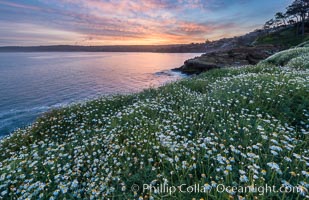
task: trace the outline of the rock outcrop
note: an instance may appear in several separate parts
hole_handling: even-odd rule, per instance
[[[215,68],[219,68],[232,66],[251,65],[257,64],[260,61],[265,59],[271,55],[281,50],[279,47],[268,45],[270,46],[257,46],[251,47],[247,46],[239,47],[227,50],[223,50],[204,54],[199,57],[195,57],[184,62],[184,65],[179,68],[173,69],[179,71],[188,74],[196,74]]]

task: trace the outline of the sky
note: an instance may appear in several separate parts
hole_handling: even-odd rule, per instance
[[[63,44],[68,45],[149,45],[172,44],[182,44],[203,42],[207,39],[214,40],[226,37],[237,36],[262,27],[265,22],[273,17],[276,12],[284,10],[293,0],[0,0],[0,46],[20,46],[53,45]]]

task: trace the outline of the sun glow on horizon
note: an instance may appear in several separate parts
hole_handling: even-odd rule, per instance
[[[206,1],[198,0],[164,0],[160,1],[152,0],[131,0],[116,1],[96,0],[61,0],[57,2],[42,0],[25,1],[17,0],[0,0],[0,25],[2,28],[0,35],[0,46],[21,45],[56,45],[60,44],[75,45],[89,45],[93,46],[102,45],[152,45],[175,44],[202,43],[207,39],[214,40],[226,37],[231,37],[239,35],[260,27],[273,13],[274,6],[280,9],[284,8],[291,0],[283,0],[284,3],[273,0],[250,1],[234,0],[230,1],[224,0],[210,0]],[[268,6],[272,1],[273,7]]]

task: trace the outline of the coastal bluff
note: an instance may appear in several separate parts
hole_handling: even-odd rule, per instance
[[[299,36],[295,34],[298,32],[297,26],[292,24],[292,25],[270,28],[272,29],[257,30],[244,35],[232,38],[225,38],[215,41],[205,43],[205,52],[201,56],[186,60],[181,67],[174,69],[175,71],[179,71],[186,74],[196,74],[216,68],[249,65],[254,65],[261,61],[278,52],[284,50],[294,47],[309,40],[309,32],[305,32],[305,36]],[[309,23],[305,24],[306,30],[309,28]]]
[[[176,71],[180,71],[186,74],[198,74],[205,71],[216,68],[229,67],[235,66],[250,65],[254,65],[270,56],[279,51],[283,49],[277,46],[271,45],[261,45],[259,46],[246,46],[238,47],[226,50],[222,50],[206,53],[198,57],[193,58],[185,61],[181,67],[174,69]]]

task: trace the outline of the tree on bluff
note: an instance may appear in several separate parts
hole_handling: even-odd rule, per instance
[[[294,0],[292,4],[287,7],[285,13],[279,12],[278,11],[275,15],[275,19],[272,19],[266,22],[264,26],[264,29],[279,27],[283,25],[296,23],[297,29],[297,35],[299,31],[299,24],[301,24],[301,33],[303,37],[305,33],[305,24],[309,17],[309,0]]]
[[[291,5],[287,7],[286,15],[289,17],[296,18],[296,21],[298,22],[300,21],[301,23],[301,28],[303,37],[305,33],[305,23],[307,19],[309,16],[309,0],[295,0]]]

